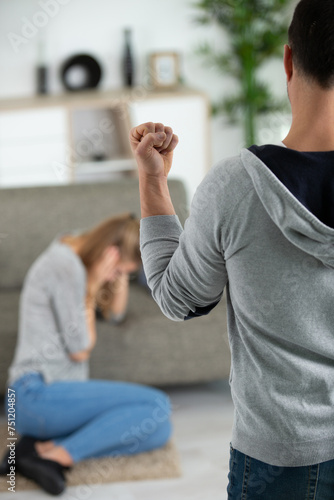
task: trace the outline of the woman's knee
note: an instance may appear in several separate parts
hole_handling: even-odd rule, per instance
[[[166,444],[170,439],[173,431],[173,427],[171,421],[169,420],[167,420],[163,425],[160,432],[160,446],[162,446]]]
[[[169,439],[172,433],[171,414],[171,404],[169,396],[161,390],[154,389],[154,396],[150,403],[151,408],[148,415],[141,423],[141,428],[150,442],[156,446],[163,446]]]
[[[170,416],[171,412],[171,402],[169,397],[166,393],[161,390],[158,389],[154,389],[154,406],[161,409],[161,412],[163,412],[167,415]]]
[[[145,439],[140,443],[140,447],[141,451],[146,451],[162,447],[167,444],[171,437],[172,433],[172,422],[168,419],[163,422],[158,423],[149,421],[143,422],[142,428],[145,433]]]

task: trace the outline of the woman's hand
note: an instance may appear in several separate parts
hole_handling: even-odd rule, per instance
[[[128,273],[121,273],[113,283],[113,295],[112,299],[110,303],[110,310],[115,317],[124,315],[127,309],[128,300],[129,292],[129,279],[130,277]]]
[[[120,253],[117,247],[113,246],[106,249],[101,257],[90,270],[88,274],[85,307],[85,311],[89,342],[88,348],[79,352],[70,354],[70,357],[73,361],[80,362],[87,360],[90,356],[90,354],[96,343],[96,297],[99,289],[104,282],[114,280],[118,275],[118,267],[120,260]]]
[[[139,173],[147,174],[150,176],[163,177],[167,177],[172,166],[173,152],[178,143],[178,137],[173,134],[173,130],[169,127],[167,127],[160,123],[149,122],[133,128],[130,132],[130,144],[138,165]]]
[[[105,249],[105,250],[102,256],[94,265],[89,271],[87,287],[87,295],[95,298],[98,291],[104,282],[113,281],[117,278],[118,274],[118,268],[121,259],[119,250],[116,246],[112,246]]]
[[[85,305],[85,312],[88,334],[89,341],[89,345],[86,349],[74,353],[70,353],[69,356],[72,361],[78,362],[82,362],[87,360],[90,356],[91,352],[95,346],[96,342],[96,332],[95,309],[95,301],[93,297],[86,296]]]

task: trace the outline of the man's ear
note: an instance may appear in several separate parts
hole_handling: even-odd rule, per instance
[[[289,45],[285,45],[284,48],[284,65],[285,71],[287,78],[287,82],[289,83],[292,77],[293,73],[293,71],[292,50]]]

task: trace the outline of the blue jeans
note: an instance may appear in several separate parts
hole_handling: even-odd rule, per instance
[[[230,455],[230,466],[228,492],[228,500],[334,500],[334,460],[315,465],[300,467],[278,467],[272,466],[243,454],[231,446]]]
[[[80,381],[62,381],[46,384],[39,373],[30,373],[15,381],[11,388],[15,390],[16,406],[16,429],[19,434],[31,436],[41,440],[52,440],[67,450],[75,462],[92,457],[129,455],[151,450],[162,446],[169,440],[172,428],[170,421],[171,408],[168,396],[163,392],[154,388],[132,383],[96,380]]]

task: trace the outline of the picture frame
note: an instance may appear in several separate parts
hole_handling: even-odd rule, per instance
[[[158,52],[150,54],[150,72],[152,84],[157,88],[171,88],[175,87],[179,85],[180,77],[180,73],[179,54],[175,52],[169,52]]]

